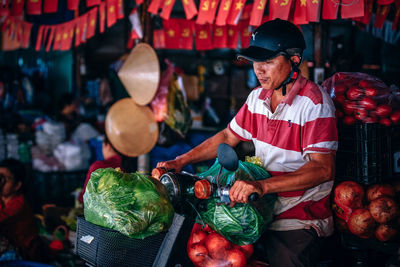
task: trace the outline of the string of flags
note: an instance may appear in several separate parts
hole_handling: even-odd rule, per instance
[[[322,20],[349,19],[362,24],[369,24],[372,17],[375,3],[376,9],[373,24],[375,28],[382,28],[390,10],[394,9],[394,19],[392,25],[392,31],[398,28],[400,13],[400,0],[344,0],[255,0],[251,1],[243,0],[200,0],[196,2],[192,0],[150,0],[146,11],[153,15],[163,18],[162,29],[154,29],[153,34],[153,46],[157,49],[193,49],[193,41],[197,50],[206,50],[218,48],[226,48],[235,49],[239,47],[245,48],[249,44],[251,27],[256,27],[266,21],[278,18],[291,21],[297,25],[305,24]],[[58,6],[58,0],[0,0],[0,23],[3,34],[3,50],[8,50],[4,45],[4,39],[14,43],[13,48],[27,48],[32,45],[37,50],[59,50],[63,51],[71,49],[72,45],[79,46],[94,36],[98,27],[100,33],[105,32],[105,26],[110,27],[114,25],[118,19],[124,18],[124,11],[123,0],[85,0],[89,11],[65,23],[54,25],[40,25],[35,44],[30,43],[33,24],[23,20],[24,13],[31,15],[38,15],[57,12]],[[129,48],[133,47],[135,40],[143,38],[143,34],[137,8],[133,8],[129,16],[129,20],[132,26],[127,46]],[[185,14],[185,18],[170,18],[176,1],[181,1]],[[66,0],[67,9],[78,12],[80,0]],[[143,5],[144,0],[135,0],[137,6]]]

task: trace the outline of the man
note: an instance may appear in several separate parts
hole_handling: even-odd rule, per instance
[[[334,114],[335,110],[329,95],[312,82],[300,75],[298,67],[301,62],[302,53],[305,48],[304,37],[297,27],[289,22],[277,19],[263,24],[253,32],[249,47],[240,53],[239,57],[252,61],[255,73],[261,85],[250,93],[245,103],[228,127],[187,153],[167,162],[161,162],[157,165],[179,171],[184,165],[201,161],[216,157],[217,146],[222,142],[235,147],[240,141],[253,141],[256,155],[262,159],[264,166],[273,177],[259,181],[236,181],[229,192],[231,203],[247,203],[249,195],[255,192],[260,195],[278,193],[278,199],[274,209],[275,219],[260,241],[264,244],[270,266],[314,266],[317,260],[320,236],[329,236],[333,230],[333,223],[329,201],[329,197],[333,184],[335,164],[335,152],[337,148],[337,132]]]

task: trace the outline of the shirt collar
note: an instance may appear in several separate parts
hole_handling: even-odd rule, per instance
[[[298,77],[294,83],[292,87],[286,97],[284,103],[291,105],[295,97],[302,88],[306,85],[307,81],[308,80],[299,73]],[[262,89],[262,90],[259,96],[259,99],[264,100],[268,99],[266,98],[271,98],[272,95],[274,90],[272,89]]]

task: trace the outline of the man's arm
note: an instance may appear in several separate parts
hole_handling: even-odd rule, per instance
[[[255,192],[261,196],[265,194],[283,192],[295,191],[308,189],[325,182],[333,179],[335,174],[335,156],[331,153],[327,154],[315,153],[309,154],[311,160],[296,171],[288,174],[272,177],[268,179],[259,181],[236,181],[230,190],[230,198],[234,205],[235,202],[243,203],[247,203],[249,195]]]
[[[216,158],[217,154],[218,145],[222,143],[226,143],[233,147],[237,145],[240,140],[232,133],[230,129],[226,128],[219,132],[188,152],[179,156],[174,160],[157,163],[157,167],[164,167],[168,169],[175,169],[176,172],[178,172],[186,165],[203,161],[211,159]]]

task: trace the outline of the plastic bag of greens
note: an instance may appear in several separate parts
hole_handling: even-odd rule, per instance
[[[246,204],[238,203],[232,208],[227,205],[222,205],[217,197],[207,200],[207,208],[199,212],[200,220],[207,224],[216,231],[232,242],[239,245],[250,244],[255,243],[273,219],[273,210],[276,199],[276,194],[266,194],[258,200],[250,204]],[[229,185],[233,185],[234,181],[239,180],[260,180],[268,178],[272,176],[261,166],[248,162],[239,161],[239,168],[234,173],[223,168],[219,179],[221,186]],[[213,164],[208,171],[196,175],[202,178],[208,178],[213,183],[219,171],[220,167],[218,160]]]
[[[173,220],[174,211],[164,187],[160,182],[150,177],[137,173],[123,173],[112,168],[98,169],[92,173],[84,195],[84,211],[85,219],[90,222],[98,225],[116,230],[130,237],[142,239],[160,232],[168,230]]]

